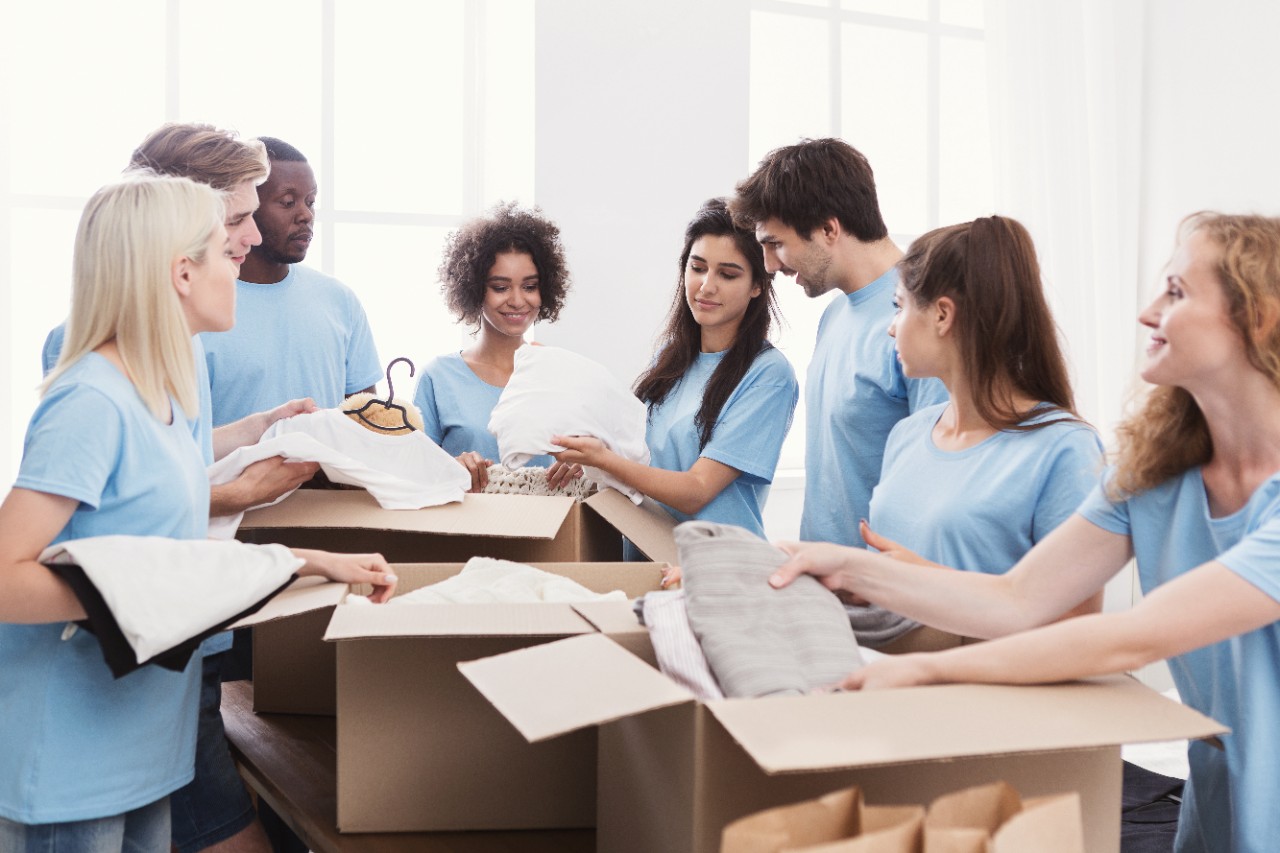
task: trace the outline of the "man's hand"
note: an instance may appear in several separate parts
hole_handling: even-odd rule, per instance
[[[319,464],[314,462],[288,462],[282,457],[277,456],[258,461],[246,467],[238,478],[228,483],[211,487],[210,504],[211,517],[234,515],[255,506],[271,502],[293,490],[312,478],[319,469]]]

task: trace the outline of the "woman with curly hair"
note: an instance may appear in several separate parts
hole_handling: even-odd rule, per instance
[[[788,360],[767,341],[771,323],[777,314],[771,278],[753,233],[735,227],[722,198],[706,202],[687,226],[675,295],[657,359],[635,384],[636,395],[648,404],[649,418],[646,436],[652,465],[646,465],[623,458],[592,437],[555,436],[551,441],[567,449],[555,455],[560,461],[594,466],[662,503],[680,520],[695,518],[737,525],[763,536],[762,510],[798,397],[798,384]]]
[[[1150,331],[1140,377],[1154,386],[1139,411],[1119,426],[1116,463],[1071,517],[1039,543],[1005,575],[937,570],[861,550],[820,543],[783,543],[791,558],[770,581],[781,588],[802,572],[818,576],[826,584],[957,634],[998,639],[941,652],[890,656],[848,676],[845,688],[891,687],[948,682],[1046,683],[1130,670],[1167,657],[1180,695],[1187,704],[1230,727],[1221,747],[1193,741],[1175,849],[1181,852],[1274,850],[1280,829],[1274,769],[1280,754],[1280,521],[1280,219],[1199,212],[1185,219],[1160,292],[1138,319]],[[1081,616],[1048,624],[1102,589],[1103,584],[1134,558],[1145,597],[1128,611]]]
[[[490,415],[514,370],[514,356],[535,321],[557,321],[571,283],[558,227],[535,209],[520,208],[516,203],[500,203],[487,215],[473,220],[449,236],[438,273],[448,306],[459,321],[475,327],[475,342],[470,348],[437,357],[424,367],[413,400],[423,416],[426,434],[468,468],[472,475],[472,491],[482,491],[487,484],[487,467],[500,457],[495,437],[487,431]],[[553,489],[581,475],[581,466],[555,463],[548,455],[533,458],[528,464],[548,468],[548,485]]]

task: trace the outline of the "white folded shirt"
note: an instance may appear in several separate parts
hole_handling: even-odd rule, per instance
[[[607,593],[597,593],[568,578],[514,562],[476,556],[468,561],[459,574],[438,583],[392,598],[390,604],[418,603],[496,603],[551,602],[572,603],[586,601],[627,601],[625,594],[618,590]]]
[[[592,436],[623,457],[647,465],[650,453],[646,443],[647,407],[601,363],[561,348],[545,346],[521,346],[515,353],[515,369],[490,417],[488,429],[497,439],[502,463],[509,468],[520,468],[532,457],[564,449],[550,441],[553,435]],[[584,465],[584,476],[601,488],[613,487],[639,504],[644,496],[598,469]]]
[[[240,614],[278,590],[305,563],[283,545],[253,545],[236,541],[176,540],[159,537],[105,536],[60,542],[45,549],[38,562],[79,565],[102,598],[140,664]]]
[[[470,473],[453,458],[421,432],[390,436],[369,431],[334,408],[280,420],[266,431],[259,443],[235,450],[208,468],[211,484],[218,485],[233,481],[252,463],[278,455],[291,462],[316,461],[331,481],[365,488],[385,509],[417,509],[461,501],[471,485]],[[209,534],[213,538],[232,539],[244,514],[211,518]],[[291,492],[266,505],[279,503]]]

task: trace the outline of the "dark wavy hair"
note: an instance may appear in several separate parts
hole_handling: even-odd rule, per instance
[[[1023,226],[1011,218],[994,216],[933,230],[914,241],[898,265],[903,287],[916,306],[929,306],[945,295],[956,303],[955,336],[980,418],[1000,430],[1027,431],[1049,425],[1043,418],[1031,424],[1022,424],[1032,413],[1017,409],[1010,396],[1015,391],[1078,419],[1066,364],[1059,344],[1058,331],[1043,292],[1040,270],[1032,238]]]
[[[752,282],[761,289],[760,295],[750,300],[734,342],[709,379],[695,422],[699,432],[701,449],[709,442],[721,409],[759,354],[770,347],[768,336],[773,323],[781,320],[770,275],[765,269],[763,251],[752,232],[736,226],[723,198],[715,198],[704,203],[686,228],[684,246],[679,259],[679,273],[676,290],[655,363],[637,379],[634,388],[636,395],[652,409],[663,402],[696,360],[701,350],[701,332],[686,301],[684,277],[693,244],[703,236],[729,236],[749,263]]]
[[[479,324],[486,291],[486,281],[498,254],[514,251],[530,255],[538,272],[541,303],[537,319],[555,322],[558,318],[571,284],[559,230],[538,208],[522,208],[515,202],[497,204],[487,215],[468,222],[447,238],[438,272],[442,292],[450,310],[461,322]]]
[[[755,172],[736,186],[736,194],[729,202],[730,210],[740,227],[751,229],[771,218],[776,218],[806,240],[830,218],[836,218],[844,229],[862,242],[873,242],[889,235],[880,210],[873,172],[866,157],[846,142],[838,138],[802,139],[798,144],[775,149],[764,157]]]

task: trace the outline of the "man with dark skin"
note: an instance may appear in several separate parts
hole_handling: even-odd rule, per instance
[[[236,326],[231,331],[202,335],[209,370],[215,426],[238,420],[248,412],[267,410],[287,400],[303,396],[313,399],[319,408],[335,408],[350,394],[374,389],[382,371],[365,313],[356,295],[346,285],[303,264],[313,236],[314,208],[318,188],[313,170],[300,151],[279,139],[262,137],[272,167],[268,179],[258,187],[259,206],[253,217],[264,239],[246,257],[237,284]]]

